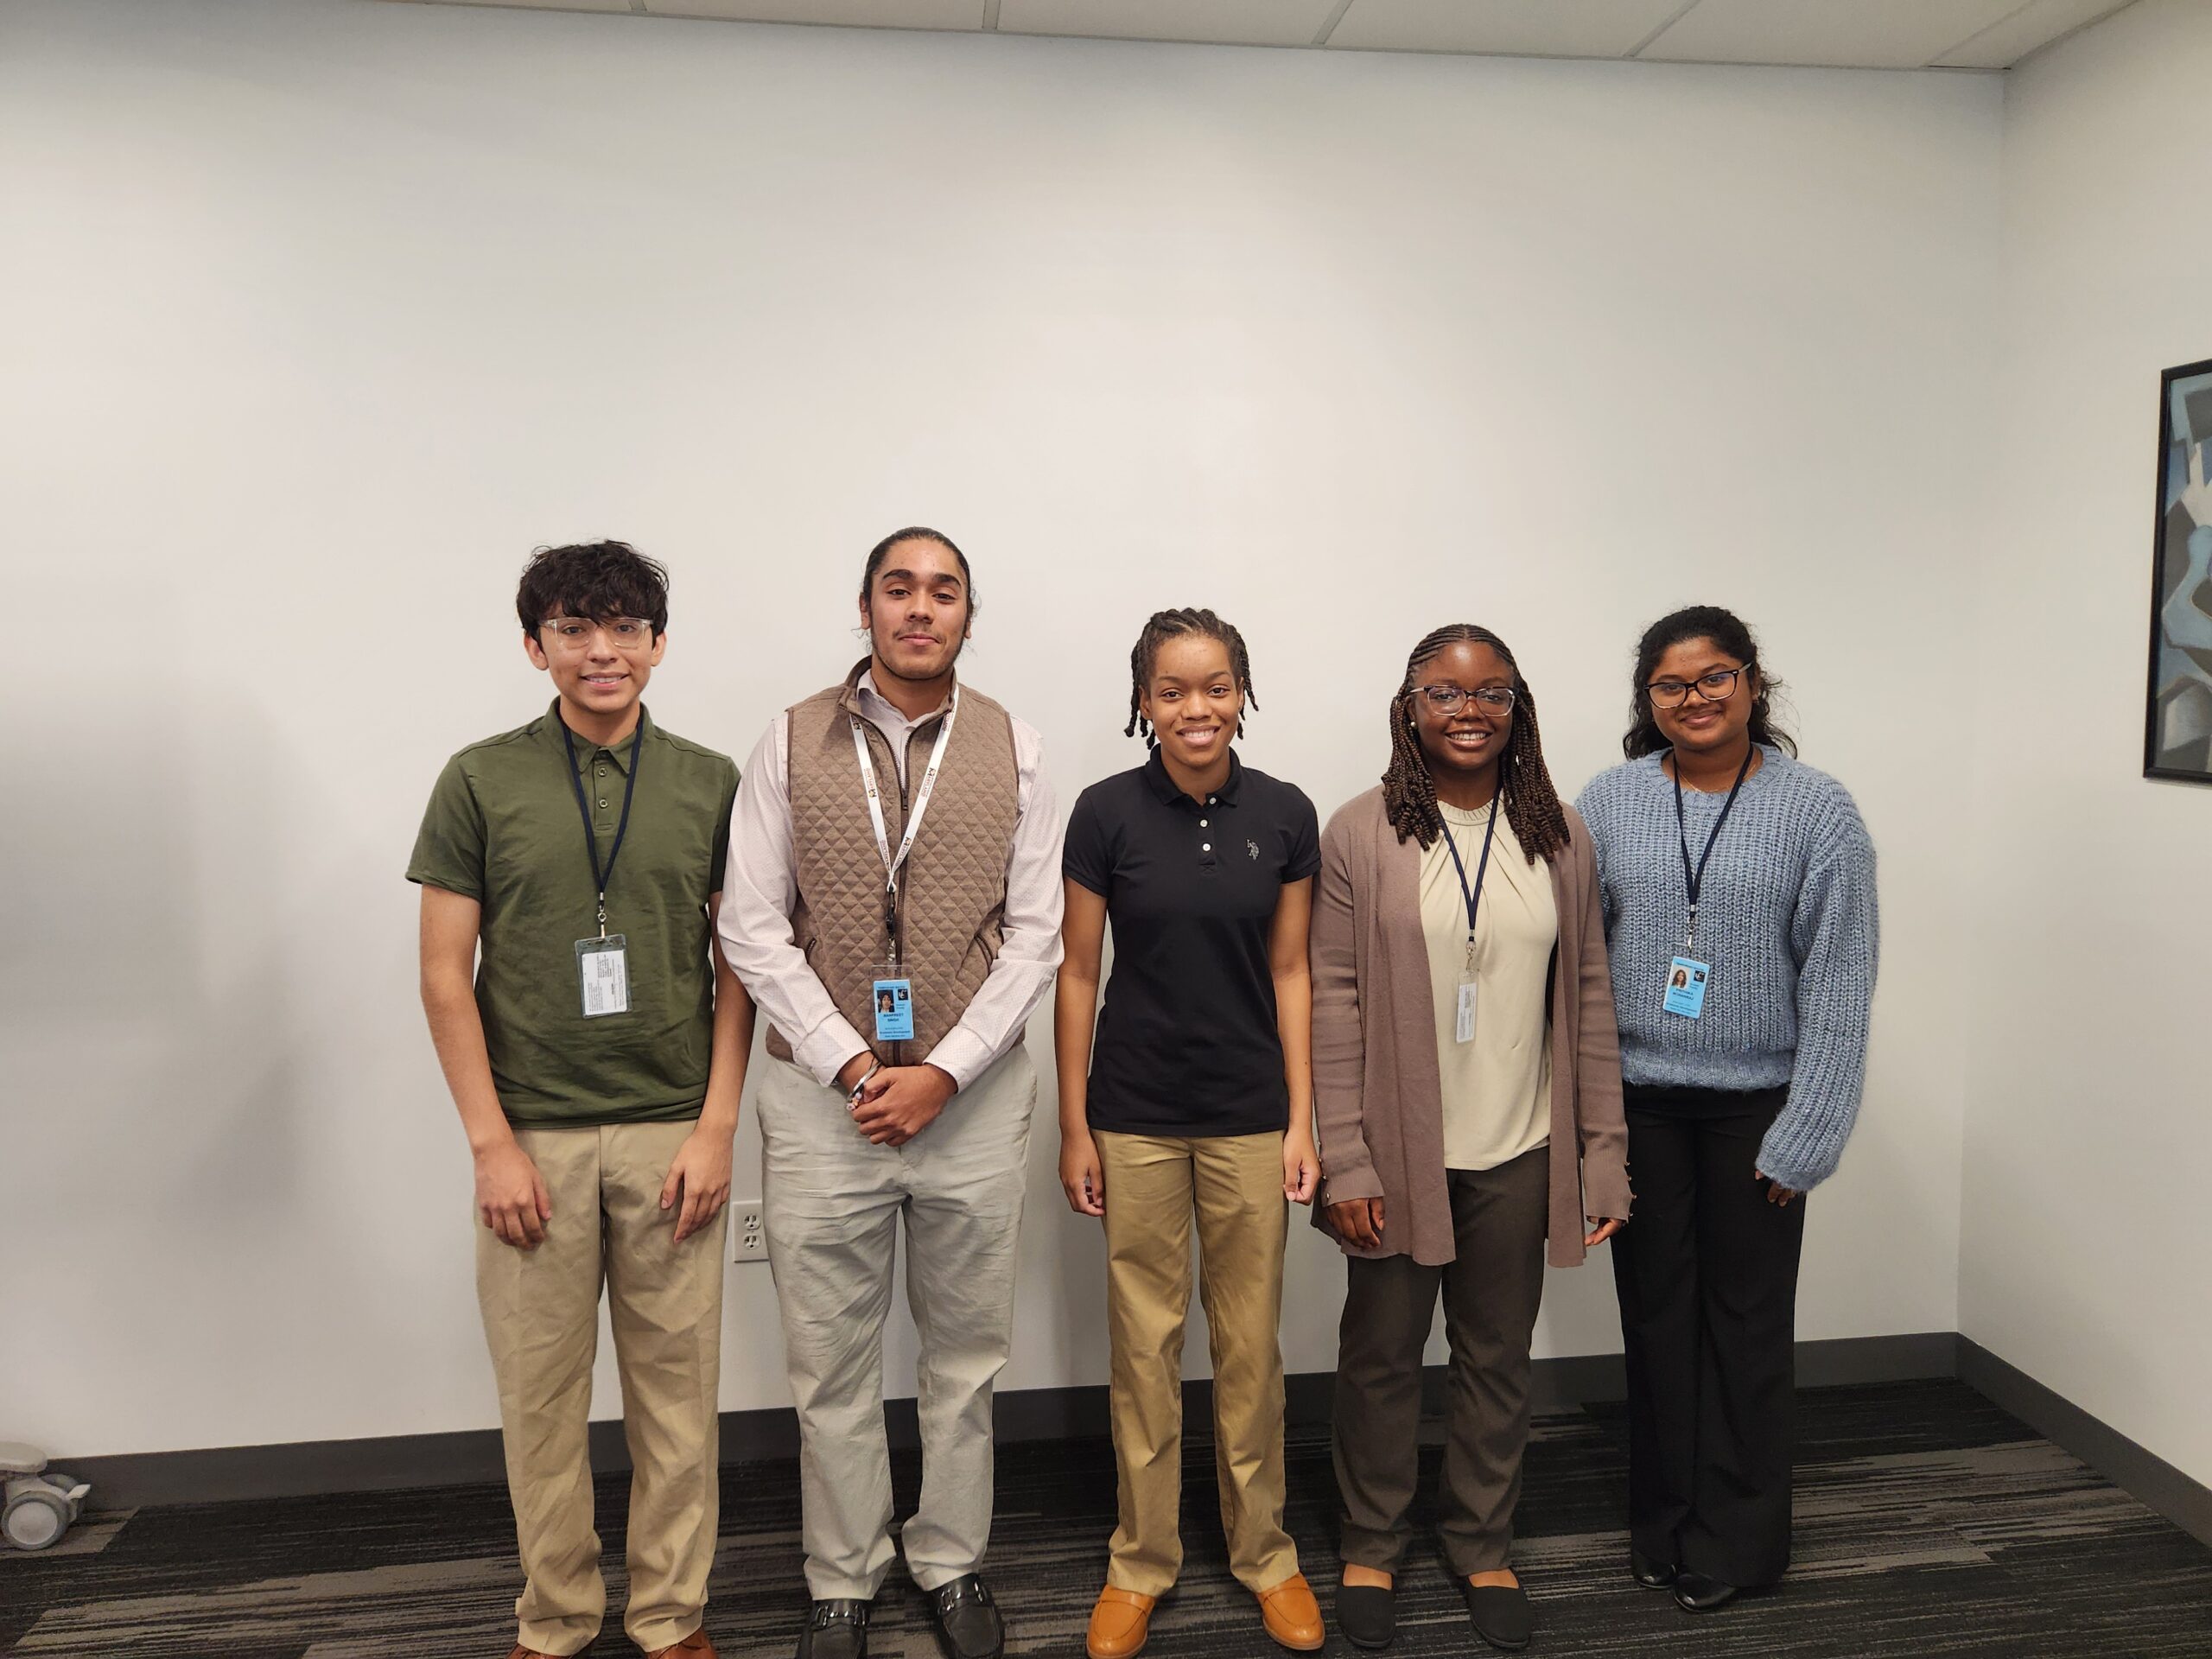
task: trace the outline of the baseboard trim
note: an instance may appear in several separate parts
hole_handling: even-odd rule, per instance
[[[505,1475],[499,1432],[490,1428],[450,1433],[56,1459],[55,1465],[92,1483],[99,1508],[309,1496],[500,1481]],[[1802,1343],[1797,1345],[1798,1382],[1808,1387],[1955,1376],[1957,1337],[1933,1332]],[[996,1435],[1006,1443],[1092,1437],[1109,1433],[1108,1390],[1103,1384],[998,1392],[993,1405]],[[1618,1354],[1555,1357],[1535,1362],[1531,1405],[1539,1414],[1622,1398],[1625,1391],[1622,1358]],[[721,1457],[726,1465],[794,1457],[799,1446],[795,1414],[786,1408],[728,1412],[721,1416]],[[1333,1373],[1302,1373],[1286,1377],[1286,1416],[1294,1424],[1325,1423],[1329,1418]],[[630,1463],[619,1421],[590,1425],[592,1464],[601,1473],[626,1471]],[[915,1402],[906,1398],[886,1402],[887,1433],[895,1448],[918,1446]],[[1203,1424],[1211,1419],[1211,1382],[1185,1383],[1185,1421]],[[1426,1403],[1432,1414],[1441,1411],[1445,1369],[1431,1366],[1423,1378]]]
[[[1958,1377],[1963,1382],[2206,1545],[2212,1546],[2212,1487],[2208,1487],[2005,1360],[1964,1336],[1956,1338]]]

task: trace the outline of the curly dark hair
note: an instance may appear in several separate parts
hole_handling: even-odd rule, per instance
[[[1208,638],[1221,643],[1230,652],[1233,676],[1249,708],[1257,709],[1246,645],[1239,631],[1209,608],[1186,608],[1156,612],[1146,622],[1130,657],[1132,681],[1128,721],[1124,735],[1141,734],[1148,748],[1157,746],[1152,727],[1141,713],[1141,702],[1161,646],[1170,639],[1188,635]],[[1236,735],[1243,735],[1243,718],[1240,713]]]
[[[1784,689],[1782,682],[1772,677],[1760,661],[1758,645],[1750,628],[1732,613],[1719,607],[1693,606],[1673,612],[1649,626],[1639,641],[1632,682],[1630,727],[1623,740],[1624,754],[1630,760],[1669,750],[1672,746],[1657,728],[1647,686],[1661,658],[1674,646],[1692,640],[1704,639],[1745,665],[1757,667],[1758,690],[1751,708],[1750,736],[1754,743],[1773,745],[1795,758],[1798,751],[1793,736],[1775,722],[1772,709],[1773,694]]]
[[[655,639],[665,632],[668,616],[667,574],[662,564],[642,555],[625,542],[609,540],[537,549],[524,569],[517,596],[517,612],[524,634],[535,638],[549,616],[569,615],[602,622],[621,616],[649,620]]]
[[[1413,837],[1427,850],[1444,830],[1433,776],[1418,736],[1414,705],[1418,672],[1451,645],[1464,643],[1489,646],[1513,674],[1516,696],[1510,734],[1497,763],[1502,808],[1529,862],[1554,860],[1568,843],[1570,834],[1564,810],[1544,760],[1535,699],[1509,646],[1495,633],[1475,624],[1442,626],[1422,639],[1410,654],[1401,687],[1390,702],[1389,718],[1392,759],[1382,779],[1386,813],[1401,842]]]

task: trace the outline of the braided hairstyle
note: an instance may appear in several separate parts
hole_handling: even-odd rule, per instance
[[[1141,712],[1141,702],[1163,645],[1171,639],[1189,634],[1211,639],[1223,645],[1230,653],[1232,676],[1249,708],[1256,709],[1248,653],[1241,632],[1208,608],[1185,608],[1156,612],[1147,620],[1131,653],[1132,689],[1126,735],[1142,735],[1148,748],[1157,747],[1152,727]],[[1243,736],[1243,719],[1240,711],[1236,735]]]
[[[1415,681],[1421,670],[1452,645],[1463,643],[1489,646],[1513,674],[1516,697],[1510,734],[1497,765],[1502,810],[1532,865],[1539,855],[1550,861],[1569,843],[1569,831],[1564,811],[1543,758],[1535,700],[1508,645],[1492,632],[1474,624],[1454,624],[1436,630],[1421,640],[1409,657],[1404,678],[1389,709],[1391,761],[1382,779],[1386,813],[1401,842],[1414,837],[1425,850],[1444,832],[1433,779],[1414,723]]]

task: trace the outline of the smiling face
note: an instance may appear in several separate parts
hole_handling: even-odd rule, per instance
[[[1662,654],[1645,685],[1654,721],[1662,737],[1676,748],[1692,754],[1726,753],[1745,740],[1758,690],[1757,670],[1705,637],[1675,644]],[[1679,707],[1664,706],[1674,687],[1691,687]],[[1730,678],[1732,671],[1746,671]]]
[[[652,634],[650,623],[638,626],[639,619],[611,618],[595,620],[556,611],[547,615],[534,635],[525,636],[525,649],[533,664],[549,673],[564,705],[597,720],[621,722],[636,703],[665,651],[666,633]]]
[[[1160,645],[1140,701],[1140,709],[1153,728],[1165,756],[1190,771],[1203,771],[1226,753],[1235,735],[1244,706],[1244,693],[1235,675],[1228,645],[1205,634],[1185,633],[1169,639]]]
[[[1452,644],[1414,671],[1411,714],[1422,751],[1433,776],[1467,778],[1495,768],[1510,738],[1514,717],[1510,709],[1501,712],[1486,707],[1473,693],[1488,689],[1518,690],[1517,676],[1492,647],[1485,644],[1463,641]],[[1449,688],[1462,693],[1456,708],[1440,712],[1427,692]]]
[[[910,538],[891,546],[869,582],[860,606],[861,624],[869,630],[875,663],[896,677],[913,681],[934,680],[950,671],[969,632],[970,607],[969,591],[957,556],[950,549],[929,539]]]

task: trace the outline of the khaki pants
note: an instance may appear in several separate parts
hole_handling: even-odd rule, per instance
[[[1299,1572],[1295,1547],[1284,1530],[1283,1376],[1278,1339],[1287,1211],[1282,1188],[1282,1135],[1168,1137],[1096,1133],[1105,1192],[1112,1422],[1118,1472],[1119,1524],[1111,1541],[1108,1583],[1143,1595],[1160,1596],[1175,1583],[1183,1558],[1179,1530],[1182,1408],[1180,1364],[1191,1287],[1190,1219],[1198,1217],[1202,1300],[1207,1318],[1213,1370],[1213,1415],[1220,1509],[1236,1578],[1255,1592],[1270,1588]]]
[[[1541,1147],[1490,1171],[1449,1171],[1456,1255],[1448,1266],[1423,1266],[1403,1254],[1378,1258],[1349,1257],[1334,1400],[1334,1462],[1343,1508],[1343,1560],[1395,1573],[1409,1535],[1408,1516],[1417,1486],[1422,1357],[1441,1289],[1450,1359],[1449,1421],[1439,1507],[1443,1551],[1454,1574],[1469,1575],[1508,1566],[1529,1421],[1530,1344],[1543,1286],[1549,1149]]]
[[[939,1117],[902,1147],[871,1144],[853,1124],[845,1096],[787,1063],[771,1060],[758,1073],[766,1232],[801,1436],[802,1520],[807,1584],[814,1599],[873,1599],[891,1563],[893,1497],[883,1408],[882,1332],[891,1303],[895,1242],[904,1222],[907,1300],[919,1337],[917,1400],[924,1468],[919,1504],[901,1534],[909,1577],[926,1592],[978,1569],[988,1542],[993,1510],[992,1389],[1010,1347],[1016,1254],[1037,1074],[1027,1050],[1016,1047],[949,1101]]]
[[[624,1628],[639,1647],[652,1650],[678,1643],[701,1624],[718,1523],[718,1392],[724,1228],[715,1224],[675,1244],[676,1210],[661,1211],[658,1200],[671,1163],[694,1122],[516,1131],[546,1184],[554,1211],[543,1243],[526,1252],[477,1227],[477,1288],[499,1388],[507,1475],[526,1586],[516,1605],[522,1645],[559,1656],[588,1648],[599,1633],[606,1605],[588,1453],[588,1421],[601,1289],[605,1285],[620,1376],[626,1436],[633,1466],[626,1551],[631,1586]]]

